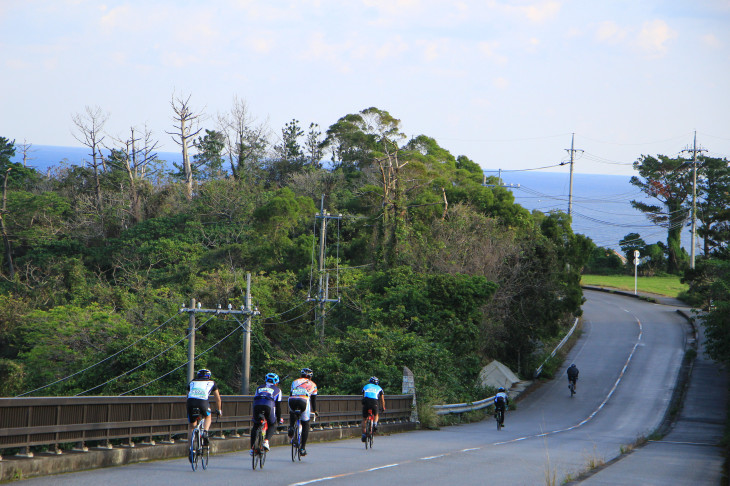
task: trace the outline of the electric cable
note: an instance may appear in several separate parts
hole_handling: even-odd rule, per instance
[[[43,386],[16,396],[16,398],[24,396],[67,380],[109,360],[117,356],[128,349],[134,346],[141,341],[160,329],[181,313],[179,311],[178,313],[145,335],[136,340],[136,341],[117,352],[100,361],[89,366],[77,372]]]

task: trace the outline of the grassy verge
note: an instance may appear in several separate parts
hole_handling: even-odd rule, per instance
[[[679,297],[680,293],[688,291],[688,285],[681,283],[679,276],[663,276],[661,277],[638,277],[636,282],[637,290],[675,298]],[[583,275],[581,279],[581,284],[605,287],[610,287],[622,290],[633,291],[635,287],[634,276],[616,275],[603,276],[601,275]]]

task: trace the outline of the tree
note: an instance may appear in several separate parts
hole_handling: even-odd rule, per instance
[[[219,131],[224,134],[227,155],[229,160],[233,177],[238,180],[243,179],[252,174],[259,168],[265,157],[265,153],[269,143],[267,139],[269,130],[265,123],[255,124],[255,120],[251,116],[245,101],[234,97],[233,107],[229,113],[218,116]]]
[[[86,105],[84,114],[76,113],[72,118],[73,122],[76,127],[76,131],[73,136],[78,141],[91,150],[91,161],[86,163],[92,168],[94,174],[97,209],[101,212],[103,207],[101,184],[100,180],[101,176],[100,172],[106,170],[105,162],[102,153],[103,141],[105,137],[103,134],[103,129],[109,115],[102,112],[101,108],[97,106],[93,108]]]
[[[305,145],[306,151],[306,156],[309,162],[309,166],[314,169],[318,169],[322,167],[321,161],[323,156],[323,140],[321,140],[321,133],[319,130],[319,125],[314,123],[310,123],[309,130],[306,135]]]
[[[220,178],[224,175],[223,166],[224,159],[222,155],[225,148],[225,135],[221,132],[205,129],[205,136],[198,138],[194,145],[197,150],[194,160],[194,169],[199,175],[201,179],[206,180]]]
[[[280,187],[284,186],[286,181],[291,175],[299,172],[304,168],[306,160],[304,152],[299,142],[299,138],[304,135],[304,131],[300,128],[298,120],[293,119],[289,122],[287,122],[281,131],[281,142],[273,147],[274,155],[273,159],[268,165],[268,182]]]
[[[188,200],[192,200],[193,186],[193,166],[190,161],[189,150],[192,145],[195,138],[203,128],[197,128],[203,113],[194,112],[190,105],[191,94],[186,98],[179,97],[175,98],[173,94],[171,101],[171,106],[174,113],[173,117],[175,132],[167,132],[177,144],[181,146],[183,161],[183,165],[180,169],[185,183],[186,196]]]
[[[326,137],[322,147],[330,150],[334,167],[348,172],[369,166],[373,161],[373,151],[376,146],[376,137],[374,133],[368,133],[362,113],[349,114],[341,118],[334,124],[329,127],[326,133]]]
[[[703,238],[704,255],[727,253],[730,240],[730,162],[726,159],[702,157],[698,170],[698,190],[697,217],[700,223],[697,229],[697,234]]]
[[[681,231],[688,217],[688,213],[685,204],[692,189],[692,172],[686,160],[681,158],[673,159],[659,154],[657,157],[643,156],[633,163],[633,168],[639,172],[639,176],[634,176],[630,179],[630,183],[638,187],[648,196],[661,202],[662,206],[655,205],[636,200],[630,201],[633,207],[645,213],[650,221],[667,229],[668,272],[674,274],[680,271],[687,260],[686,252],[681,247]]]
[[[130,212],[133,224],[142,220],[142,213],[139,186],[139,181],[155,171],[150,168],[157,160],[156,150],[159,142],[152,139],[152,132],[145,126],[142,136],[138,136],[134,127],[130,127],[130,138],[123,141],[117,138],[118,150],[112,150],[109,160],[109,164],[118,170],[124,170],[129,181],[130,205]]]

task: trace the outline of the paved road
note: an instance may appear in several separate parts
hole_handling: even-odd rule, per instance
[[[688,326],[673,308],[601,292],[587,292],[583,333],[568,357],[568,362],[575,362],[581,370],[577,396],[570,398],[563,368],[556,380],[548,382],[527,395],[506,417],[506,428],[498,432],[492,420],[445,428],[438,431],[419,431],[377,438],[374,450],[366,451],[358,439],[310,445],[310,454],[300,463],[292,465],[287,447],[274,447],[263,471],[251,471],[249,457],[241,452],[211,457],[211,467],[208,471],[193,473],[185,459],[164,461],[29,480],[22,483],[31,485],[168,484],[234,484],[299,485],[324,483],[333,485],[412,484],[438,484],[481,485],[496,481],[512,484],[558,484],[575,477],[592,464],[610,460],[619,455],[621,448],[657,427],[666,411],[681,364]]]
[[[724,457],[719,446],[723,433],[728,395],[728,374],[704,354],[704,335],[700,327],[699,351],[692,370],[687,396],[679,416],[671,431],[660,440],[651,442],[581,483],[587,485],[718,485],[723,474]]]

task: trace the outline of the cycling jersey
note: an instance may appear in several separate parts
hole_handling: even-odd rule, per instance
[[[378,385],[373,384],[369,383],[363,387],[362,391],[364,398],[378,399],[381,394],[383,394],[383,389]]]
[[[579,369],[575,366],[570,366],[567,371],[568,379],[571,380],[577,380],[579,373]]]
[[[207,401],[209,396],[211,392],[218,390],[217,384],[213,380],[205,379],[200,379],[196,378],[188,384],[188,393],[187,398],[203,400]]]
[[[508,395],[504,392],[499,392],[495,395],[494,402],[496,408],[505,408],[508,402]]]
[[[314,395],[317,395],[317,387],[315,383],[307,378],[300,378],[293,381],[291,386],[291,390],[290,397],[306,398],[307,399]]]
[[[254,405],[260,404],[263,405],[273,405],[277,402],[281,402],[282,393],[279,387],[271,383],[266,383],[257,388],[254,395]]]

